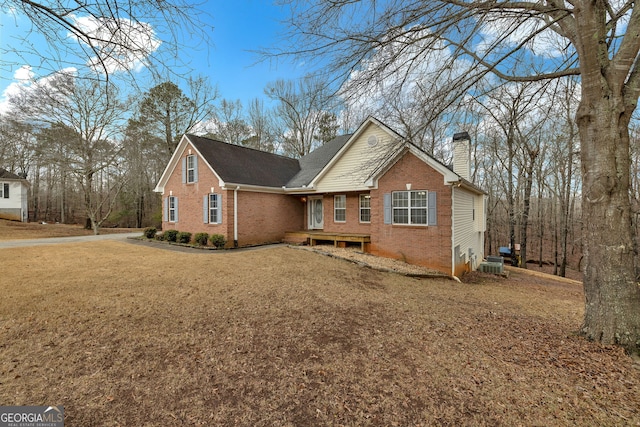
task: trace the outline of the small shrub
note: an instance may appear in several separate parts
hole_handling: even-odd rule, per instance
[[[149,228],[145,228],[143,232],[145,237],[148,239],[153,239],[156,237],[157,229],[154,227],[147,227]]]
[[[167,230],[163,233],[164,235],[164,240],[168,241],[169,242],[176,242],[177,238],[178,232],[177,230]]]
[[[224,236],[220,234],[212,234],[209,238],[211,244],[217,248],[223,248],[226,244],[226,240]]]
[[[195,233],[194,239],[195,243],[202,246],[206,246],[208,242],[209,237],[208,233],[205,232]]]
[[[177,237],[177,242],[185,244],[189,243],[191,241],[192,233],[188,232],[178,232]]]
[[[165,236],[162,234],[156,234],[155,236],[155,240],[162,241],[164,241]]]

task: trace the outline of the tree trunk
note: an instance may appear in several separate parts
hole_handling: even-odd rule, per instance
[[[93,217],[89,219],[90,221],[91,228],[95,236],[100,234],[100,223]]]
[[[539,242],[538,253],[538,266],[541,268],[543,265],[543,259],[544,255],[543,251],[544,239],[544,229],[545,225],[543,219],[544,218],[543,213],[542,200],[542,196],[540,196],[539,206],[538,211],[538,228],[539,226],[538,233]],[[542,191],[540,191],[539,194],[542,195]]]
[[[539,151],[535,149],[529,149],[529,163],[525,170],[525,185],[523,199],[523,211],[521,225],[521,249],[520,253],[521,259],[521,267],[525,269],[527,268],[527,255],[528,231],[530,208],[530,204],[533,181],[535,166],[535,162],[538,156]]]
[[[32,189],[31,188],[32,193],[33,203],[33,217],[30,219],[38,222],[40,215],[40,165],[39,162],[36,166],[35,171],[34,183]]]
[[[52,209],[53,188],[54,188],[53,180],[52,175],[51,168],[46,169],[46,176],[45,181],[46,183],[45,188],[44,211],[44,215],[43,219],[46,221],[51,221]]]
[[[582,101],[578,110],[577,119],[581,140],[581,151],[583,186],[582,206],[583,210],[584,261],[584,287],[586,302],[584,322],[581,329],[583,335],[604,344],[619,344],[631,353],[640,353],[640,287],[637,283],[635,273],[635,258],[636,248],[631,218],[629,170],[630,166],[628,125],[633,109],[624,107],[621,95],[609,90],[601,97],[589,96],[588,88],[583,87]]]
[[[99,229],[100,225],[96,218],[96,212],[99,208],[94,206],[93,195],[93,184],[94,172],[88,171],[81,179],[83,180],[84,202],[84,207],[86,218],[85,228],[89,230],[93,230],[94,235],[99,235]]]
[[[544,213],[546,204],[544,200],[543,194],[544,190],[544,182],[542,168],[542,162],[540,162],[538,172],[539,179],[538,180],[538,216],[537,220],[538,224],[538,234],[539,248],[538,257],[539,267],[541,268],[543,264],[543,256],[544,232],[546,221],[544,221]]]
[[[508,158],[508,171],[507,194],[508,209],[509,231],[509,242],[511,262],[511,266],[518,266],[518,262],[515,247],[515,231],[516,225],[515,210],[513,174],[513,160],[514,156],[513,141],[513,122],[512,120],[507,136]]]
[[[60,194],[61,192],[60,205],[60,221],[62,224],[66,224],[67,214],[66,216],[67,202],[66,198],[67,192],[66,188],[67,182],[66,172],[63,168],[61,171],[61,187]]]
[[[172,126],[171,125],[171,110],[168,106],[165,111],[166,115],[164,120],[165,140],[168,156],[167,158],[170,159],[174,152],[176,147],[174,146]]]
[[[567,166],[567,171],[565,179],[563,183],[564,187],[562,191],[562,196],[561,205],[562,209],[561,216],[561,246],[562,255],[559,274],[562,278],[566,276],[566,269],[568,261],[568,238],[570,223],[569,218],[571,195],[571,183],[573,175],[573,131],[572,129],[569,139]]]
[[[557,208],[558,206],[557,199],[556,201],[554,197],[554,202],[552,206],[553,229],[553,233],[554,267],[553,274],[558,275],[558,228]]]
[[[144,212],[145,202],[144,195],[143,191],[139,190],[140,192],[141,193],[137,196],[136,205],[136,228],[142,228],[142,224],[144,216]]]

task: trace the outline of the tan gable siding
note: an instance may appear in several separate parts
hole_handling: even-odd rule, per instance
[[[482,196],[473,194],[463,189],[454,187],[453,215],[454,233],[454,238],[453,245],[454,249],[459,246],[460,259],[454,259],[454,263],[457,271],[461,263],[467,264],[465,269],[475,269],[483,257],[483,247],[482,234],[477,225],[483,221],[482,216]],[[470,249],[476,260],[470,258]],[[474,207],[475,209],[475,220],[474,217]]]
[[[475,226],[474,231],[479,232],[486,232],[485,202],[485,196],[475,196]]]
[[[454,205],[453,203],[454,216],[453,220],[454,226],[454,247],[457,245],[461,245],[461,253],[466,253],[466,250],[469,246],[469,232],[473,231],[474,227],[473,215],[474,201],[473,195],[466,191],[454,187]]]
[[[375,168],[389,155],[396,143],[395,139],[387,132],[375,125],[369,125],[349,147],[346,151],[319,181],[316,186],[317,192],[338,192],[367,190],[365,183]],[[378,142],[374,148],[367,145],[368,138],[373,135],[377,136]]]

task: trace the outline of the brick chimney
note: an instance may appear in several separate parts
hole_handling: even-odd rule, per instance
[[[470,164],[471,162],[470,139],[468,132],[462,132],[453,134],[453,171],[465,179],[469,181],[471,180],[471,175]]]

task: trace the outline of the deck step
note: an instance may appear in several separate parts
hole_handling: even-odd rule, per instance
[[[285,243],[297,245],[304,244],[308,243],[308,234],[305,232],[286,232],[283,241]]]
[[[333,242],[335,246],[345,247],[348,242],[360,243],[361,249],[364,252],[368,251],[368,247],[371,241],[371,237],[369,234],[349,233],[335,233],[319,231],[306,231],[302,232],[285,232],[284,242],[291,244],[302,244],[307,243],[313,246],[319,242]]]

